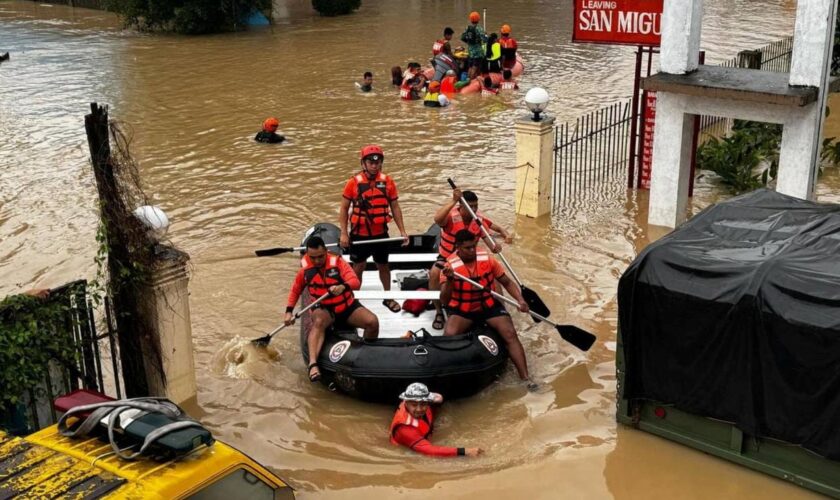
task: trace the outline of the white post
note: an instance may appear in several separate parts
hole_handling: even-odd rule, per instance
[[[196,397],[197,392],[191,332],[187,264],[189,258],[187,254],[171,248],[158,246],[164,251],[158,253],[157,260],[152,271],[151,282],[147,284],[147,291],[145,295],[147,302],[147,311],[158,335],[158,344],[161,352],[163,373],[165,382],[154,376],[155,370],[146,369],[150,394],[164,396],[179,404]]]
[[[697,69],[699,60],[703,4],[703,0],[668,0],[664,2],[662,19],[660,68],[662,72],[673,74],[685,74]]]
[[[789,83],[793,86],[810,86],[819,88],[817,101],[785,122],[783,131],[776,191],[803,199],[814,199],[820,156],[824,118],[833,43],[836,9],[836,0],[798,0],[797,7]]]
[[[515,131],[516,151],[516,189],[515,210],[517,214],[535,218],[551,212],[551,182],[554,168],[555,118],[543,115],[543,120],[536,122],[527,117],[517,120],[514,127]]]
[[[688,197],[694,115],[684,113],[686,96],[663,92],[659,92],[657,96],[656,124],[654,132],[653,161],[652,165],[648,223],[653,225],[674,227],[685,219]]]

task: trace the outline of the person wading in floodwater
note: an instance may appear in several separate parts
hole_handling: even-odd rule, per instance
[[[404,227],[402,214],[398,200],[398,190],[392,178],[382,172],[384,157],[382,148],[376,145],[367,145],[360,150],[362,171],[350,178],[345,186],[339,213],[340,229],[340,245],[344,248],[349,248],[350,258],[356,275],[361,279],[368,258],[372,256],[378,270],[381,283],[385,292],[391,289],[391,279],[389,261],[389,243],[378,243],[363,245],[354,245],[355,242],[388,238],[388,221],[394,220],[403,239],[403,246],[407,246],[409,241]],[[392,299],[385,299],[382,304],[394,313],[401,311],[400,304]]]
[[[483,453],[483,449],[476,447],[455,447],[435,446],[428,439],[432,432],[435,413],[431,405],[439,405],[443,402],[443,398],[440,394],[430,392],[426,385],[421,383],[413,383],[399,396],[402,401],[394,415],[389,430],[391,444],[405,446],[414,451],[426,455],[447,457],[458,456],[467,456],[474,457]]]

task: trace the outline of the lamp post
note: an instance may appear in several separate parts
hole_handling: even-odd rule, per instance
[[[525,98],[525,102],[528,108],[533,114],[532,121],[538,122],[542,120],[541,114],[546,108],[550,99],[548,92],[544,89],[539,87],[534,87],[527,92]]]
[[[160,207],[156,206],[145,205],[135,209],[134,214],[149,230],[149,236],[155,241],[160,241],[165,235],[168,230],[170,223],[168,217]]]

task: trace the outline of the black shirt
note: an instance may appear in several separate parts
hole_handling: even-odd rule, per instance
[[[269,143],[280,143],[284,141],[285,137],[277,134],[273,132],[264,131],[260,131],[255,136],[254,140],[258,142]]]

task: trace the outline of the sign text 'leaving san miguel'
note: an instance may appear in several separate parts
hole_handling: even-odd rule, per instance
[[[656,46],[660,46],[663,0],[574,0],[574,20],[573,42],[579,42]]]

